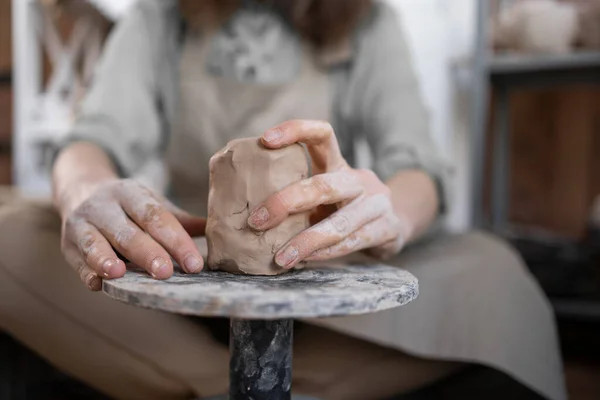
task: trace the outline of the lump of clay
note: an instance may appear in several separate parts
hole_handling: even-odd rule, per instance
[[[277,250],[294,236],[309,226],[308,213],[292,214],[278,226],[265,232],[257,232],[248,227],[247,220],[250,212],[270,195],[293,183],[308,177],[308,165],[306,153],[303,147],[298,144],[275,150],[265,149],[258,138],[232,140],[227,146],[212,157],[210,163],[210,186],[208,204],[208,218],[206,231],[208,250],[207,264],[211,270],[222,270],[234,273],[258,275],[276,275],[287,271],[274,263],[274,255]]]

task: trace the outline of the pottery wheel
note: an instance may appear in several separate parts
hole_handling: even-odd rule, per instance
[[[154,280],[143,271],[134,269],[127,272],[123,278],[103,281],[103,292],[116,299],[137,306],[163,310],[174,313],[210,317],[225,316],[231,318],[230,361],[230,399],[287,400],[291,398],[293,319],[355,315],[376,312],[407,304],[418,296],[418,281],[413,275],[401,269],[384,265],[358,265],[354,264],[325,267],[316,266],[276,276],[251,276],[209,271],[194,275],[184,274],[178,269],[170,279],[163,281]]]

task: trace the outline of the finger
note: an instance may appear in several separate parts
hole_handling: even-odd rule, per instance
[[[146,270],[150,275],[156,279],[167,279],[172,275],[173,267],[170,257],[166,250],[128,218],[123,209],[117,206],[105,206],[100,215],[92,214],[90,221],[102,234],[111,244],[116,250],[131,262]]]
[[[86,287],[92,291],[100,291],[102,287],[102,279],[98,276],[96,272],[87,265],[83,257],[76,246],[70,243],[65,246],[63,246],[62,251],[68,264],[76,271],[79,277]]]
[[[124,262],[118,258],[111,245],[101,233],[93,226],[82,220],[80,221],[68,222],[65,227],[68,235],[72,240],[82,256],[87,266],[94,270],[98,275],[108,279],[118,278],[123,276],[126,270],[126,266]]]
[[[366,253],[375,258],[385,260],[390,258],[394,256],[400,252],[404,246],[406,242],[402,236],[398,236],[398,237],[380,245],[372,248],[366,249]]]
[[[275,261],[280,267],[291,268],[304,259],[317,251],[334,245],[340,242],[366,224],[389,212],[389,199],[383,195],[377,195],[366,198],[358,198],[323,221],[292,238],[275,256]]]
[[[196,273],[202,270],[204,264],[201,256],[191,237],[172,213],[156,199],[141,191],[132,189],[122,197],[121,205],[127,214],[145,231],[169,253],[186,272],[191,273]]]
[[[191,237],[204,236],[206,228],[206,218],[195,216],[180,208],[162,195],[154,193],[147,188],[142,186],[136,185],[136,188],[126,188],[125,190],[129,195],[129,192],[139,192],[150,198],[155,198],[161,204],[171,213],[172,213],[186,231]]]
[[[359,178],[355,171],[349,169],[336,172],[317,175],[305,180],[292,184],[272,195],[252,212],[248,219],[249,226],[257,230],[266,230],[278,225],[291,214],[312,210],[318,206],[337,203],[344,200],[353,199],[362,194],[364,190]]]
[[[397,228],[394,223],[390,223],[389,218],[385,217],[381,217],[365,225],[335,245],[317,251],[310,256],[306,258],[306,261],[322,261],[341,257],[365,249],[377,249],[378,258],[385,258],[399,252],[403,245],[404,241],[401,237]]]
[[[335,135],[332,127],[328,122],[313,120],[292,120],[283,123],[265,132],[262,137],[261,140],[265,147],[274,149],[284,147],[296,143],[306,143],[313,165],[313,174],[319,174],[325,172],[337,170],[348,166],[342,155]]]

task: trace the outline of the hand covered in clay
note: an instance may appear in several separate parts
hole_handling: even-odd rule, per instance
[[[283,268],[291,268],[303,260],[313,261],[337,258],[356,251],[368,249],[370,253],[381,258],[387,258],[399,252],[404,243],[408,228],[393,211],[390,189],[371,170],[352,169],[342,156],[331,124],[319,121],[296,120],[286,122],[264,133],[261,139],[265,147],[275,149],[299,142],[306,145],[312,160],[312,177],[288,186],[270,197],[250,214],[247,222],[254,230],[263,231],[278,225],[291,214],[312,210],[319,221],[292,239],[276,253],[275,262]]]
[[[132,262],[148,271],[151,276],[157,279],[165,279],[171,276],[173,272],[172,256],[187,273],[199,272],[203,267],[203,260],[190,235],[204,235],[205,220],[188,214],[156,196],[149,190],[134,180],[112,180],[100,185],[84,200],[73,207],[63,215],[62,241],[62,250],[69,264],[75,268],[83,282],[92,290],[101,290],[101,278],[109,279],[122,277],[126,269],[125,263],[117,257],[115,250]]]

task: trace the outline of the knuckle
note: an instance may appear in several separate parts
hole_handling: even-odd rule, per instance
[[[135,180],[130,178],[122,179],[115,182],[110,183],[107,191],[117,198],[122,198],[132,193],[142,191],[146,189],[142,184]]]
[[[350,233],[351,226],[351,222],[348,216],[344,214],[334,214],[331,218],[331,223],[335,230],[337,234],[344,235]]]
[[[375,204],[378,205],[389,205],[390,201],[388,197],[387,197],[385,193],[376,193],[370,196],[370,201]]]
[[[317,250],[318,236],[315,232],[309,231],[304,231],[296,236],[295,238],[290,241],[290,246],[295,247],[298,251],[301,256],[304,257],[311,254]]]
[[[124,178],[126,179],[121,179],[113,183],[112,185],[115,189],[120,190],[126,189],[138,185],[137,181],[134,180],[130,178]]]
[[[78,207],[74,209],[70,216],[67,218],[67,222],[72,224],[76,222],[77,220],[81,219],[85,219],[93,208],[93,205],[89,203],[91,203],[90,198],[82,203],[78,206]]]
[[[370,206],[381,212],[382,214],[389,213],[393,210],[392,204],[389,197],[384,193],[376,193],[370,197],[368,202]]]
[[[363,168],[356,170],[358,175],[362,178],[366,180],[369,180],[378,179],[377,175],[370,169],[366,169]]]
[[[324,132],[325,136],[332,136],[334,132],[333,126],[332,126],[330,122],[326,121],[319,121],[320,125],[321,123],[323,134]]]
[[[156,203],[149,203],[145,205],[143,212],[141,220],[144,225],[154,225],[160,222],[165,213],[163,207]]]
[[[136,239],[138,234],[134,228],[126,225],[126,226],[117,229],[115,233],[114,238],[115,242],[120,246],[124,248],[128,248],[132,246]]]
[[[169,257],[166,251],[161,245],[151,240],[147,240],[145,238],[137,242],[132,250],[140,256],[140,258],[148,262],[153,260],[158,257],[167,258]]]
[[[328,181],[330,182],[334,179],[338,187],[343,191],[348,193],[359,194],[365,192],[365,186],[361,182],[360,175],[353,170],[343,170],[336,172],[329,176]]]
[[[274,207],[269,207],[270,211],[272,212],[276,212],[282,208],[282,209],[286,211],[286,212],[291,211],[292,207],[287,199],[285,194],[284,191],[278,191],[280,192],[276,192],[272,198],[274,201],[276,206]]]
[[[94,269],[99,269],[103,268],[106,262],[110,260],[114,260],[115,256],[114,254],[107,253],[107,251],[95,251],[90,253],[86,259],[87,264]]]
[[[175,255],[183,255],[188,253],[194,251],[196,247],[194,245],[190,245],[184,236],[179,235],[172,231],[168,233],[163,233],[162,237],[165,243],[164,244],[165,248],[170,252]]]
[[[160,204],[159,200],[157,199],[156,195],[152,190],[141,183],[136,181],[135,184],[135,190],[136,190],[147,197]]]
[[[94,235],[89,232],[85,232],[82,236],[78,238],[77,243],[78,243],[78,247],[83,255],[86,257],[90,256],[97,248],[98,244],[98,240]]]
[[[311,178],[310,179],[311,183],[316,189],[319,192],[323,195],[329,195],[334,194],[335,191],[331,183],[325,176],[322,175],[318,175]]]
[[[86,278],[88,277],[89,273],[88,269],[86,268],[87,266],[85,262],[82,261],[75,264],[77,265],[75,266],[77,274],[86,282]]]
[[[326,247],[328,248],[321,249],[313,253],[312,256],[318,257],[320,258],[327,259],[332,257],[333,249],[332,247]]]
[[[365,238],[360,235],[355,233],[351,235],[338,245],[339,249],[347,252],[358,248],[365,242]]]
[[[377,174],[373,170],[369,169],[361,169],[356,171],[362,184],[369,188],[369,192],[376,192],[383,193],[387,195],[391,196],[391,189],[386,184],[382,182]]]

